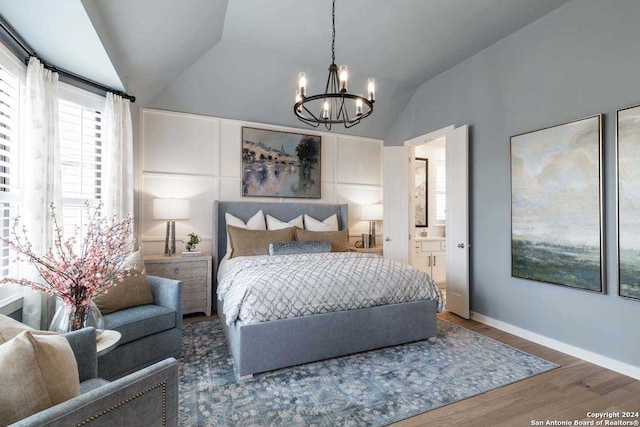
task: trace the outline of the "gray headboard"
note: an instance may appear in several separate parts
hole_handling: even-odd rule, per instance
[[[289,221],[297,217],[302,214],[307,214],[321,221],[334,214],[337,214],[340,230],[348,228],[348,204],[342,204],[287,203],[238,202],[237,202],[215,201],[214,210],[214,228],[217,238],[216,253],[214,257],[216,264],[223,258],[226,252],[227,244],[227,239],[225,217],[225,213],[229,213],[241,219],[245,222],[261,209],[265,215],[271,215],[283,221]]]

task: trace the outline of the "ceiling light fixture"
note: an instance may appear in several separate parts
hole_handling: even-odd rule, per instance
[[[332,62],[329,68],[329,73],[324,94],[307,96],[307,78],[304,72],[299,73],[294,108],[295,115],[303,122],[313,127],[318,127],[321,123],[330,131],[332,124],[342,124],[347,128],[357,125],[363,119],[372,114],[375,100],[375,79],[369,78],[367,84],[367,97],[348,93],[348,68],[345,64],[338,67],[335,63],[335,0],[333,0],[332,17],[333,28],[332,41]]]

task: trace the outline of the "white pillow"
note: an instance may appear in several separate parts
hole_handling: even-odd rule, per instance
[[[336,213],[322,221],[317,220],[310,216],[305,214],[304,217],[304,221],[305,229],[309,231],[323,232],[326,231],[339,231],[338,221]]]
[[[265,218],[262,210],[260,210],[245,223],[245,222],[233,215],[225,212],[225,217],[226,225],[229,225],[241,228],[252,230],[266,230]],[[229,236],[227,231],[227,257],[229,258],[232,251]]]
[[[303,223],[303,216],[301,215],[287,222],[282,221],[266,213],[266,220],[267,230],[279,230],[294,227],[304,228]]]

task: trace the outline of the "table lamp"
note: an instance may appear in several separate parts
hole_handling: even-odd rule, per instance
[[[153,218],[157,220],[167,220],[165,243],[165,255],[170,256],[176,252],[175,233],[175,220],[188,219],[189,217],[189,199],[153,199]]]
[[[373,205],[365,205],[361,206],[361,212],[360,219],[371,222],[370,223],[369,227],[370,243],[371,248],[376,246],[376,238],[375,221],[382,220],[383,218],[383,204],[375,204]]]

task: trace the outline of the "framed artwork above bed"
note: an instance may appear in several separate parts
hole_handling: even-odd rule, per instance
[[[311,135],[243,127],[242,132],[242,196],[300,198],[321,198],[321,136]]]
[[[603,208],[603,168],[602,115],[597,115],[563,124],[518,135],[511,137],[511,208],[512,248],[512,276],[596,292],[604,292],[605,286]]]

